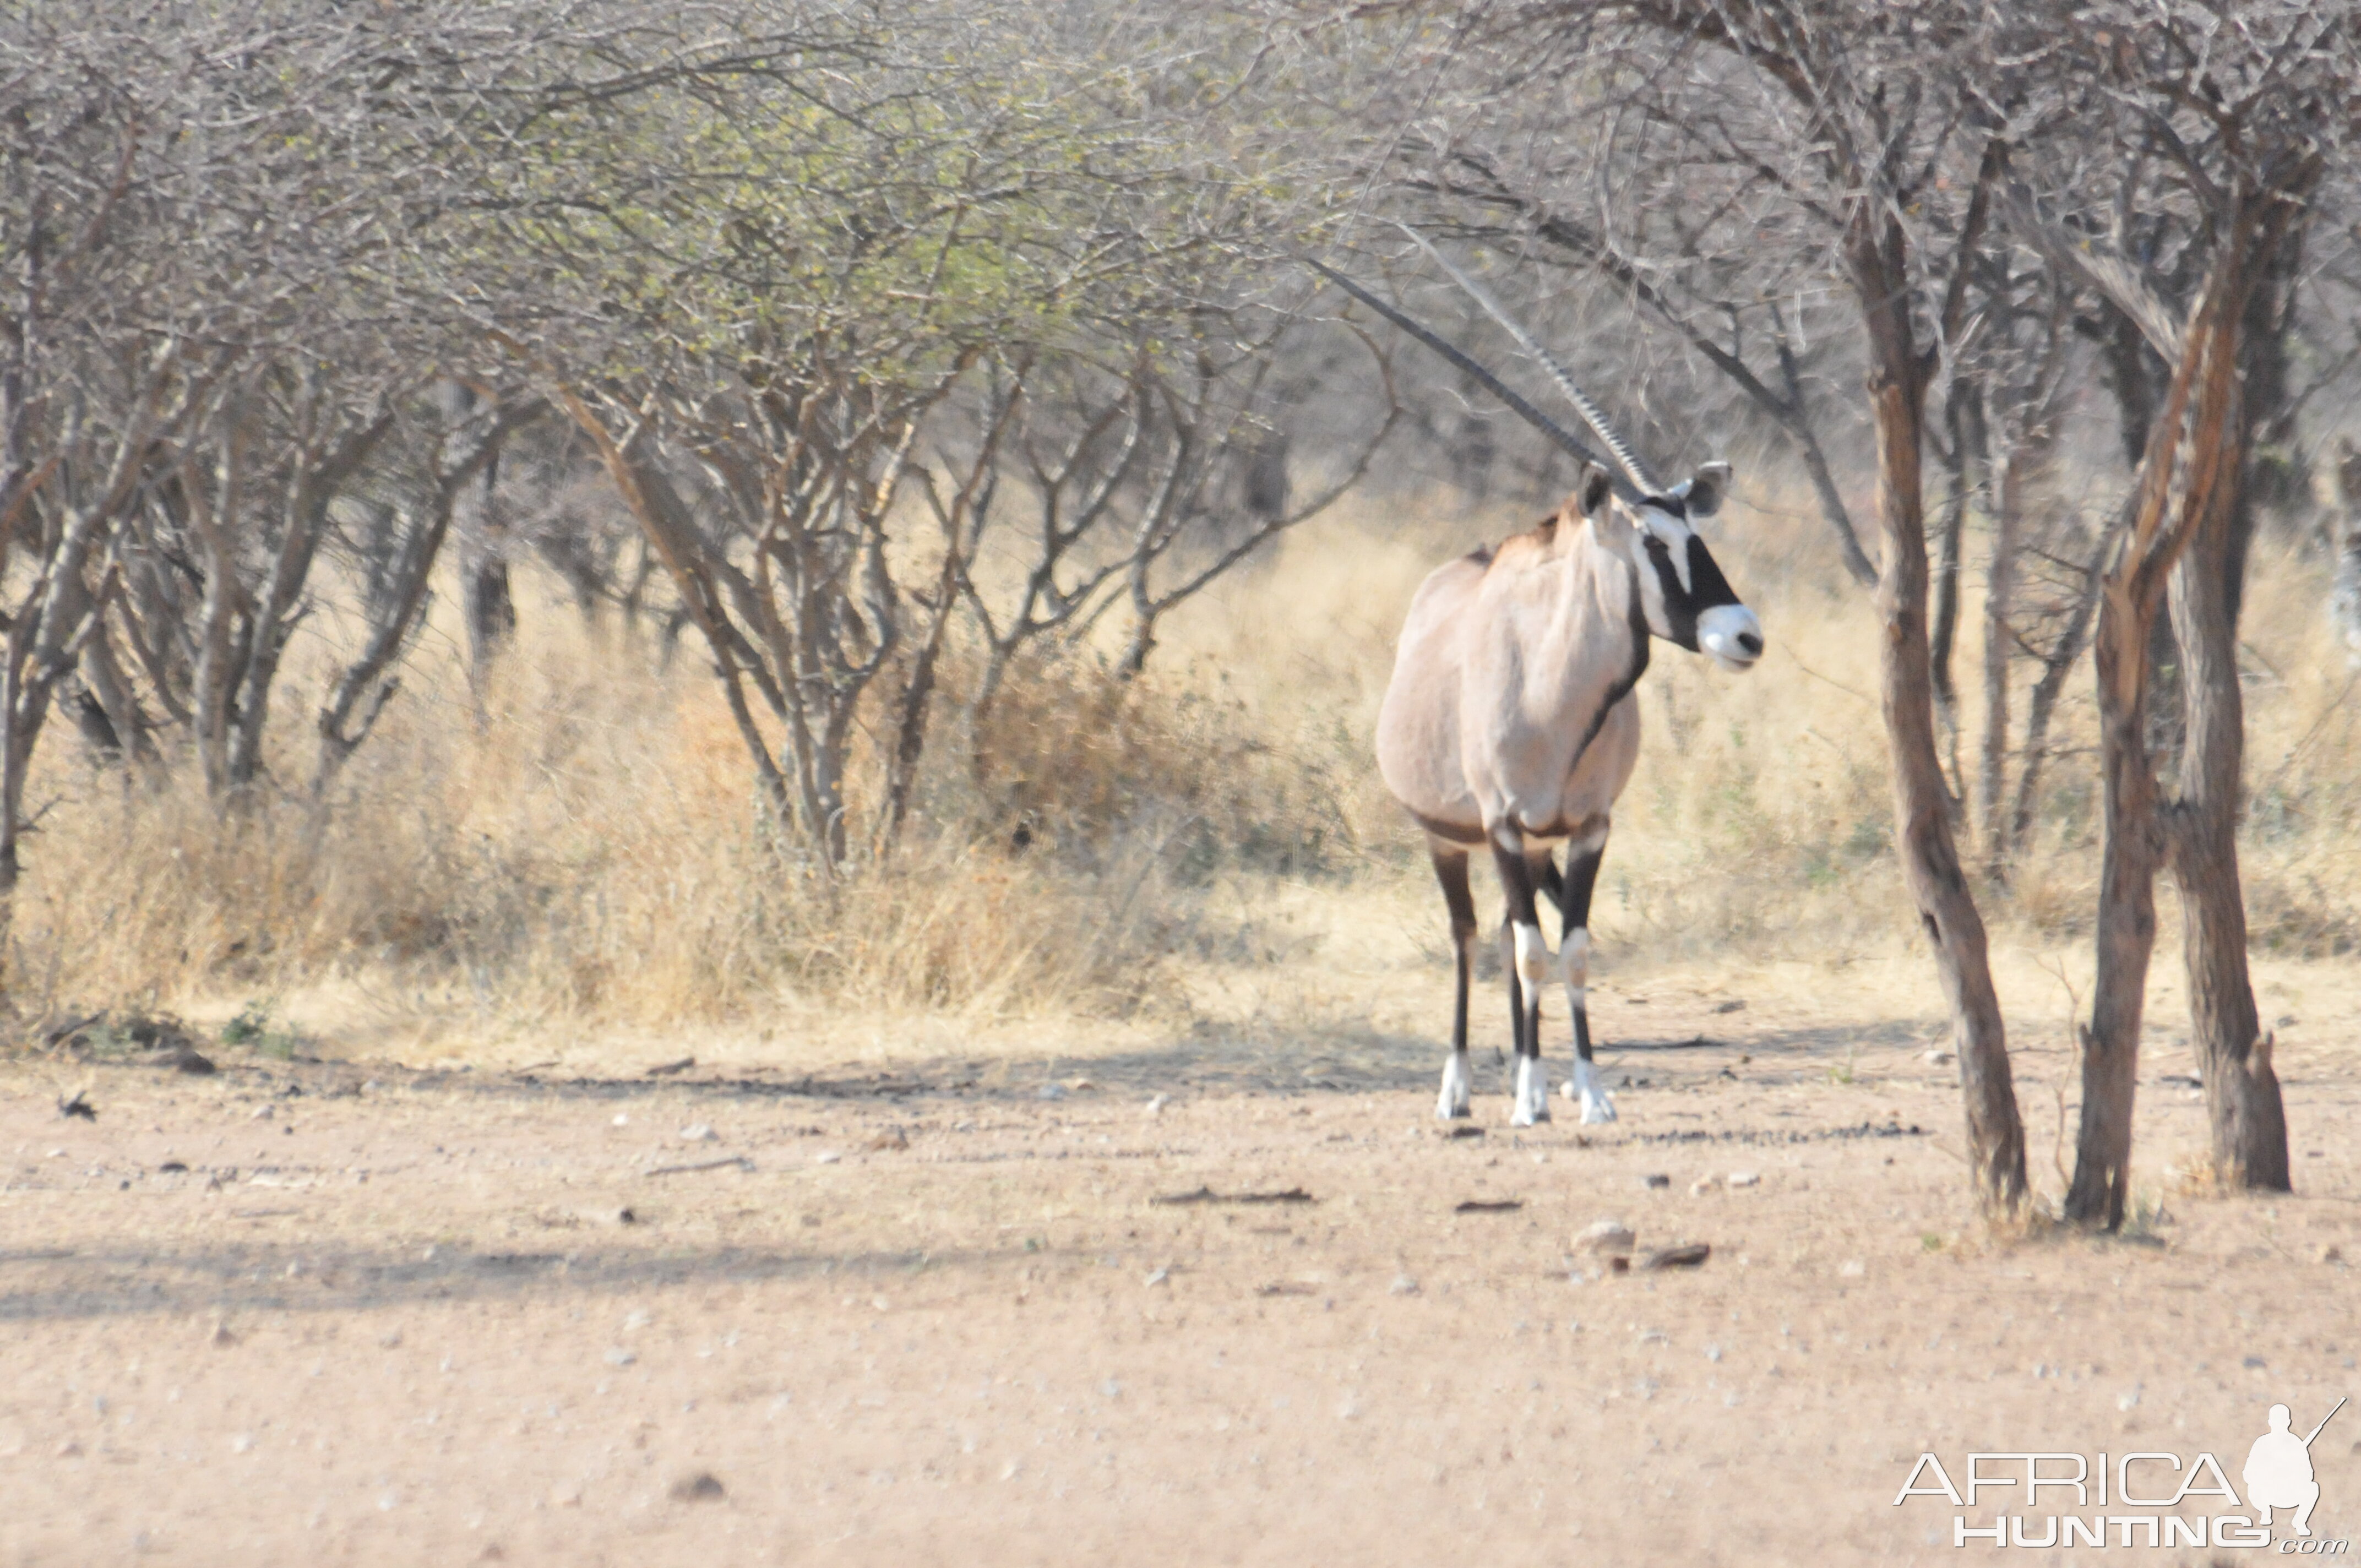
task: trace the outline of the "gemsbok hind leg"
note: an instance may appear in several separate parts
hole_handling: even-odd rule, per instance
[[[1470,1079],[1467,1039],[1469,997],[1475,962],[1477,925],[1470,887],[1467,852],[1464,849],[1437,840],[1431,842],[1431,857],[1447,905],[1456,966],[1456,976],[1451,1051],[1444,1067],[1436,1112],[1438,1119],[1454,1119],[1469,1115]]]
[[[1495,862],[1507,897],[1509,925],[1513,933],[1513,960],[1509,969],[1509,992],[1517,1048],[1517,1066],[1511,1126],[1525,1126],[1550,1120],[1546,1079],[1540,1061],[1540,997],[1554,963],[1539,925],[1534,888],[1543,872],[1527,856],[1521,836],[1506,828],[1494,830]],[[1500,840],[1510,836],[1518,841],[1510,845]]]
[[[1565,873],[1559,887],[1553,890],[1561,914],[1562,936],[1559,960],[1571,1015],[1576,1051],[1575,1076],[1563,1086],[1566,1098],[1581,1102],[1581,1119],[1586,1124],[1616,1121],[1617,1112],[1595,1067],[1587,1011],[1587,914],[1603,855],[1606,839],[1602,833],[1587,842],[1578,842],[1570,849]]]

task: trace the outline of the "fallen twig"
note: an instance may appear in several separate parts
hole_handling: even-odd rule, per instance
[[[1455,1212],[1463,1213],[1516,1212],[1523,1207],[1522,1200],[1508,1199],[1504,1200],[1468,1200],[1461,1201],[1455,1206]]]
[[[705,1161],[653,1168],[643,1174],[650,1178],[708,1171],[731,1167],[737,1167],[752,1172],[755,1168],[752,1158],[741,1155],[722,1157]]]
[[[1214,1192],[1210,1187],[1202,1187],[1192,1191],[1152,1197],[1151,1203],[1162,1205],[1180,1205],[1203,1203],[1263,1204],[1286,1203],[1310,1203],[1317,1201],[1309,1192],[1300,1188],[1278,1191],[1224,1194]]]

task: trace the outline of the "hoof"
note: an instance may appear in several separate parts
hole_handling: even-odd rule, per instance
[[[1545,1104],[1537,1109],[1531,1107],[1520,1106],[1512,1116],[1510,1124],[1511,1127],[1522,1127],[1549,1123],[1553,1118]]]
[[[1581,1122],[1585,1124],[1597,1124],[1615,1122],[1618,1117],[1613,1102],[1605,1093],[1593,1091],[1583,1095]]]
[[[1447,1121],[1468,1118],[1472,1113],[1467,1102],[1460,1102],[1455,1105],[1447,1099],[1439,1102],[1434,1114],[1438,1120]]]

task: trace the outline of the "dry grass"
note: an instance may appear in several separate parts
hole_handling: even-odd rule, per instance
[[[1521,521],[1388,506],[1321,523],[1174,622],[1148,679],[1122,685],[1083,657],[1013,678],[970,761],[952,698],[906,851],[833,894],[770,851],[741,748],[692,649],[665,674],[648,648],[588,630],[552,593],[478,711],[447,636],[430,643],[384,723],[322,809],[292,791],[225,822],[192,789],[130,790],[53,730],[31,799],[45,806],[7,955],[19,1012],[130,1005],[211,1015],[324,996],[305,1026],[331,1036],[395,1014],[454,1037],[760,1025],[841,1039],[843,1019],[924,1019],[962,1036],[1016,1026],[1030,1045],[1123,1021],[1145,1032],[1419,1029],[1444,963],[1439,912],[1418,847],[1366,760],[1401,605],[1433,563]],[[1744,678],[1663,649],[1645,684],[1646,750],[1619,817],[1595,919],[1605,972],[1738,965],[1806,985],[1834,964],[1927,990],[1888,847],[1890,815],[1867,597],[1797,565],[1821,554],[1805,522],[1742,510],[1717,531],[1727,571],[1763,614],[1772,652]],[[2296,959],[2348,952],[2361,935],[2361,707],[2323,624],[2321,569],[2265,547],[2249,604],[2249,901],[2257,948]],[[2089,918],[2097,867],[2087,674],[2069,688],[2034,855],[1984,903],[2004,945],[2068,978]],[[286,703],[281,775],[308,774],[306,716]],[[2044,994],[2058,985],[2004,955]]]

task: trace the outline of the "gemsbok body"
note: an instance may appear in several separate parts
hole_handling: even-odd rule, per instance
[[[1708,464],[1678,486],[1661,487],[1565,369],[1503,308],[1412,227],[1396,225],[1543,367],[1610,452],[1622,477],[1467,354],[1322,261],[1306,265],[1462,369],[1583,464],[1576,488],[1554,516],[1530,532],[1444,565],[1428,577],[1411,601],[1378,721],[1376,744],[1383,779],[1425,831],[1449,913],[1457,971],[1452,1038],[1436,1113],[1446,1120],[1469,1114],[1467,1013],[1478,929],[1467,869],[1471,854],[1488,847],[1506,894],[1507,983],[1518,1063],[1512,1125],[1550,1119],[1539,1039],[1541,994],[1554,976],[1565,990],[1576,1056],[1565,1089],[1587,1124],[1615,1120],[1615,1108],[1595,1069],[1587,1011],[1589,905],[1609,837],[1612,807],[1634,770],[1642,727],[1634,691],[1657,638],[1742,672],[1763,655],[1762,628],[1730,588],[1693,523],[1718,511],[1730,480],[1727,464]],[[1546,893],[1560,911],[1561,947],[1552,954],[1538,922],[1537,894]]]
[[[1554,977],[1565,987],[1576,1059],[1565,1091],[1587,1124],[1614,1120],[1614,1104],[1596,1072],[1587,1015],[1587,915],[1616,802],[1634,770],[1642,726],[1633,687],[1648,665],[1652,637],[1708,655],[1734,671],[1752,666],[1764,647],[1756,618],[1739,602],[1692,523],[1717,511],[1729,477],[1726,465],[1710,465],[1669,491],[1644,483],[1621,496],[1605,468],[1590,463],[1557,515],[1527,532],[1446,565],[1429,576],[1412,599],[1378,722],[1376,745],[1384,781],[1425,831],[1448,908],[1457,970],[1453,1033],[1436,1113],[1445,1119],[1469,1114],[1467,1009],[1478,929],[1469,882],[1469,856],[1488,847],[1506,893],[1509,954],[1507,981],[1517,1061],[1513,1125],[1528,1125],[1550,1118],[1539,1036],[1541,993]],[[1538,921],[1537,894],[1547,894],[1560,912],[1561,947],[1551,954]]]

